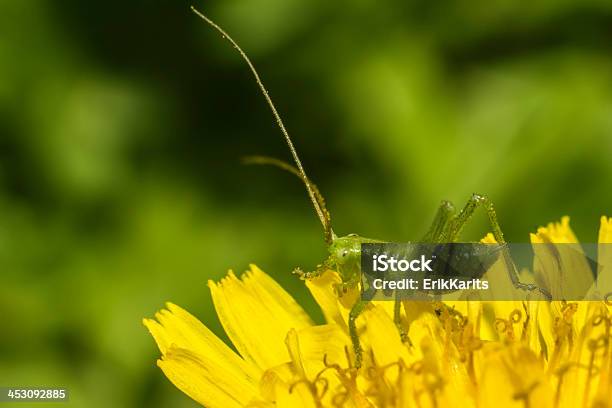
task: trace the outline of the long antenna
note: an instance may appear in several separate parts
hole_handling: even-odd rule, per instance
[[[267,102],[292,154],[295,163],[305,183],[308,194],[318,216],[325,230],[326,240],[330,240],[333,235],[330,224],[318,202],[314,191],[309,182],[304,169],[292,141],[278,112],[267,90],[263,84],[257,71],[247,55],[233,39],[230,35],[225,32],[221,27],[198,10],[192,5],[191,10],[202,19],[220,33],[222,37],[230,42],[247,64],[251,71],[255,79],[258,86]]]

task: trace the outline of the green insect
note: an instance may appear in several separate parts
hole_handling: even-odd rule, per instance
[[[343,236],[335,235],[331,225],[331,217],[322,195],[314,183],[308,178],[288,132],[257,71],[247,55],[235,41],[218,25],[192,6],[191,10],[221,34],[223,38],[229,41],[247,64],[279,127],[290,150],[295,166],[274,158],[259,156],[255,156],[244,159],[247,164],[273,165],[289,172],[301,179],[324,230],[325,241],[330,256],[312,272],[304,272],[299,268],[293,271],[303,279],[313,279],[329,269],[337,271],[342,281],[336,288],[338,295],[341,296],[351,290],[359,287],[361,282],[361,245],[368,243],[380,243],[384,241],[364,237],[357,234],[350,234]],[[450,201],[442,201],[427,233],[417,242],[424,243],[451,243],[458,242],[461,231],[477,209],[482,207],[486,211],[495,240],[502,245],[506,243],[492,202],[484,195],[474,194],[459,212]],[[350,310],[348,323],[350,336],[353,346],[355,358],[354,367],[361,367],[362,351],[357,330],[356,320],[369,302],[362,300],[357,300]],[[550,298],[550,294],[546,290],[534,285],[520,282],[514,264],[507,251],[502,252],[505,260],[510,280],[515,288],[528,291],[539,290],[545,297]],[[402,301],[397,297],[394,304],[394,321],[399,331],[403,341],[410,341],[400,321]],[[483,256],[480,254],[466,254],[474,256]]]

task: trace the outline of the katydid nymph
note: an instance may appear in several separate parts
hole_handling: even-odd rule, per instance
[[[339,236],[334,233],[331,224],[331,217],[322,194],[307,176],[292,140],[271,98],[251,60],[236,42],[218,25],[192,6],[191,10],[218,32],[235,48],[249,68],[278,125],[292,156],[294,166],[281,160],[269,157],[255,156],[245,159],[248,164],[273,165],[296,175],[305,185],[309,198],[323,227],[325,240],[329,255],[313,272],[304,272],[299,269],[294,270],[303,279],[313,279],[328,270],[335,270],[343,281],[335,287],[339,297],[361,285],[361,245],[367,243],[379,243],[384,241],[367,238],[356,234]],[[436,213],[432,224],[427,233],[417,242],[437,244],[458,242],[461,231],[477,209],[482,207],[486,212],[495,240],[500,244],[505,244],[504,236],[498,222],[494,206],[486,196],[474,193],[464,207],[458,212],[450,201],[442,201]],[[361,366],[363,354],[357,330],[356,320],[367,305],[367,301],[358,299],[351,308],[348,319],[348,327],[354,353],[354,366],[357,368]],[[549,297],[547,291],[534,285],[520,282],[514,264],[507,251],[503,251],[503,255],[511,282],[515,288],[528,291],[539,290],[544,296]],[[410,341],[401,323],[401,308],[403,303],[396,297],[394,305],[394,320],[403,341]]]

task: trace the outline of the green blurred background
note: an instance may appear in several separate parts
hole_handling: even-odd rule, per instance
[[[195,404],[175,389],[155,366],[158,352],[140,321],[171,300],[189,309],[222,336],[205,282],[220,278],[230,268],[240,272],[253,262],[282,282],[319,321],[321,316],[301,284],[290,272],[294,266],[313,267],[326,256],[320,227],[298,180],[276,169],[243,167],[238,161],[242,155],[261,154],[290,158],[279,132],[244,63],[227,43],[188,10],[189,2],[165,0],[145,1],[1,0],[0,15],[0,385],[60,385],[70,388],[72,407],[189,407]],[[510,241],[525,242],[536,227],[568,213],[581,240],[595,241],[599,216],[612,213],[612,6],[610,1],[415,1],[229,0],[195,3],[234,35],[255,61],[290,130],[309,174],[327,197],[336,231],[399,241],[416,240],[423,234],[441,198],[462,205],[472,192],[488,193],[497,205],[500,221]],[[488,230],[482,213],[465,232],[464,239],[477,239]]]

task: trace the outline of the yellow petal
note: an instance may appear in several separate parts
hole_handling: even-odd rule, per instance
[[[262,397],[267,401],[272,402],[276,401],[277,390],[284,388],[288,388],[289,386],[287,383],[278,372],[278,368],[274,368],[266,371],[262,377],[260,383],[260,389]],[[284,375],[290,380],[292,376],[291,369],[289,369],[287,374]]]
[[[363,312],[363,318],[365,319],[367,328],[367,334],[374,357],[378,366],[384,366],[388,364],[396,363],[400,360],[409,365],[412,362],[407,349],[402,342],[400,338],[399,332],[390,315],[381,307],[377,305],[369,308]]]
[[[612,217],[609,218],[602,215],[599,233],[598,258],[598,268],[597,289],[599,293],[604,296],[612,291]]]
[[[313,408],[320,407],[314,397],[313,392],[318,392],[313,389],[313,385],[304,379],[296,376],[294,363],[286,363],[267,370],[262,379],[261,386],[262,392],[269,400],[274,402],[274,407],[285,407],[289,408],[296,407],[298,408],[303,407]],[[290,336],[293,336],[296,332],[292,329]]]
[[[302,379],[306,379],[306,375],[304,367],[304,362],[301,353],[297,332],[295,329],[291,329],[288,333],[285,342],[288,352],[291,358],[293,369],[292,371],[296,374],[298,378]]]
[[[339,300],[334,287],[342,282],[339,274],[331,270],[329,270],[319,276],[305,281],[307,287],[315,300],[319,305],[328,323],[336,323],[347,330],[347,320],[350,307],[346,307]],[[350,293],[342,297],[351,297],[349,304],[353,299]]]
[[[329,364],[337,364],[343,366],[348,366],[347,357],[345,351],[348,348],[353,347],[346,332],[341,329],[337,324],[328,324],[326,325],[312,326],[300,330],[296,333],[299,340],[299,353],[307,378],[311,379],[318,373],[325,368],[324,360]]]
[[[568,215],[561,218],[561,222],[555,223],[550,223],[545,227],[538,228],[536,236],[543,242],[562,243],[577,243],[578,241],[569,224],[571,219]]]
[[[488,233],[485,237],[480,240],[481,243],[493,244],[497,243],[497,242],[492,233]]]
[[[317,404],[307,384],[303,383],[299,383],[288,389],[282,389],[277,394],[276,406],[279,408],[317,408]]]
[[[223,375],[230,371],[237,369],[228,365],[219,366],[210,361],[204,361],[204,357],[184,349],[171,347],[166,350],[165,355],[158,361],[158,365],[170,381],[179,389],[196,401],[205,406],[213,408],[217,407],[222,408],[241,407],[246,405],[258,395],[258,386]]]
[[[217,314],[227,334],[241,355],[248,361],[253,362],[262,369],[266,369],[291,360],[284,345],[284,341],[287,333],[291,328],[300,329],[312,325],[312,321],[290,295],[281,288],[276,282],[254,265],[251,265],[251,270],[247,272],[239,279],[231,272],[219,284],[209,281],[209,286]]]
[[[180,307],[168,302],[167,307],[156,314],[157,321],[145,318],[143,322],[153,336],[162,354],[162,360],[158,363],[172,382],[191,397],[204,404],[204,401],[196,391],[183,383],[185,378],[192,375],[196,378],[212,373],[202,381],[206,382],[208,388],[215,387],[208,393],[224,402],[223,396],[228,393],[240,392],[245,398],[254,398],[257,393],[258,382],[262,372],[254,365],[245,361],[235,353],[198,320]]]
[[[537,234],[530,235],[534,253],[534,274],[539,284],[549,290],[553,298],[574,300],[584,298],[594,282],[594,278],[587,260],[582,249],[569,225],[569,217],[562,218],[560,223],[551,223],[546,227],[539,228]],[[548,246],[552,243],[562,245]]]
[[[261,375],[261,371],[254,365],[245,361],[233,351],[196,318],[185,310],[174,304],[167,302],[167,309],[163,309],[156,313],[157,321],[150,319],[144,319],[143,323],[150,330],[163,356],[171,345],[192,351],[215,361],[216,364],[225,364],[235,367],[237,372],[244,372],[251,380],[256,382]]]
[[[612,243],[612,217],[602,216],[600,222],[599,238],[598,241],[600,243]]]
[[[477,393],[477,397],[479,401],[479,406],[488,407],[513,407],[517,408],[528,407],[551,407],[554,395],[549,384],[542,380],[545,376],[543,364],[531,350],[521,346],[513,346],[501,347],[492,343],[483,350],[484,360],[482,364],[482,372],[478,382],[479,386]]]
[[[608,352],[604,354],[603,358],[599,365],[601,368],[599,376],[599,384],[597,389],[591,406],[596,407],[609,405],[609,401],[612,400],[612,346],[609,345]]]

